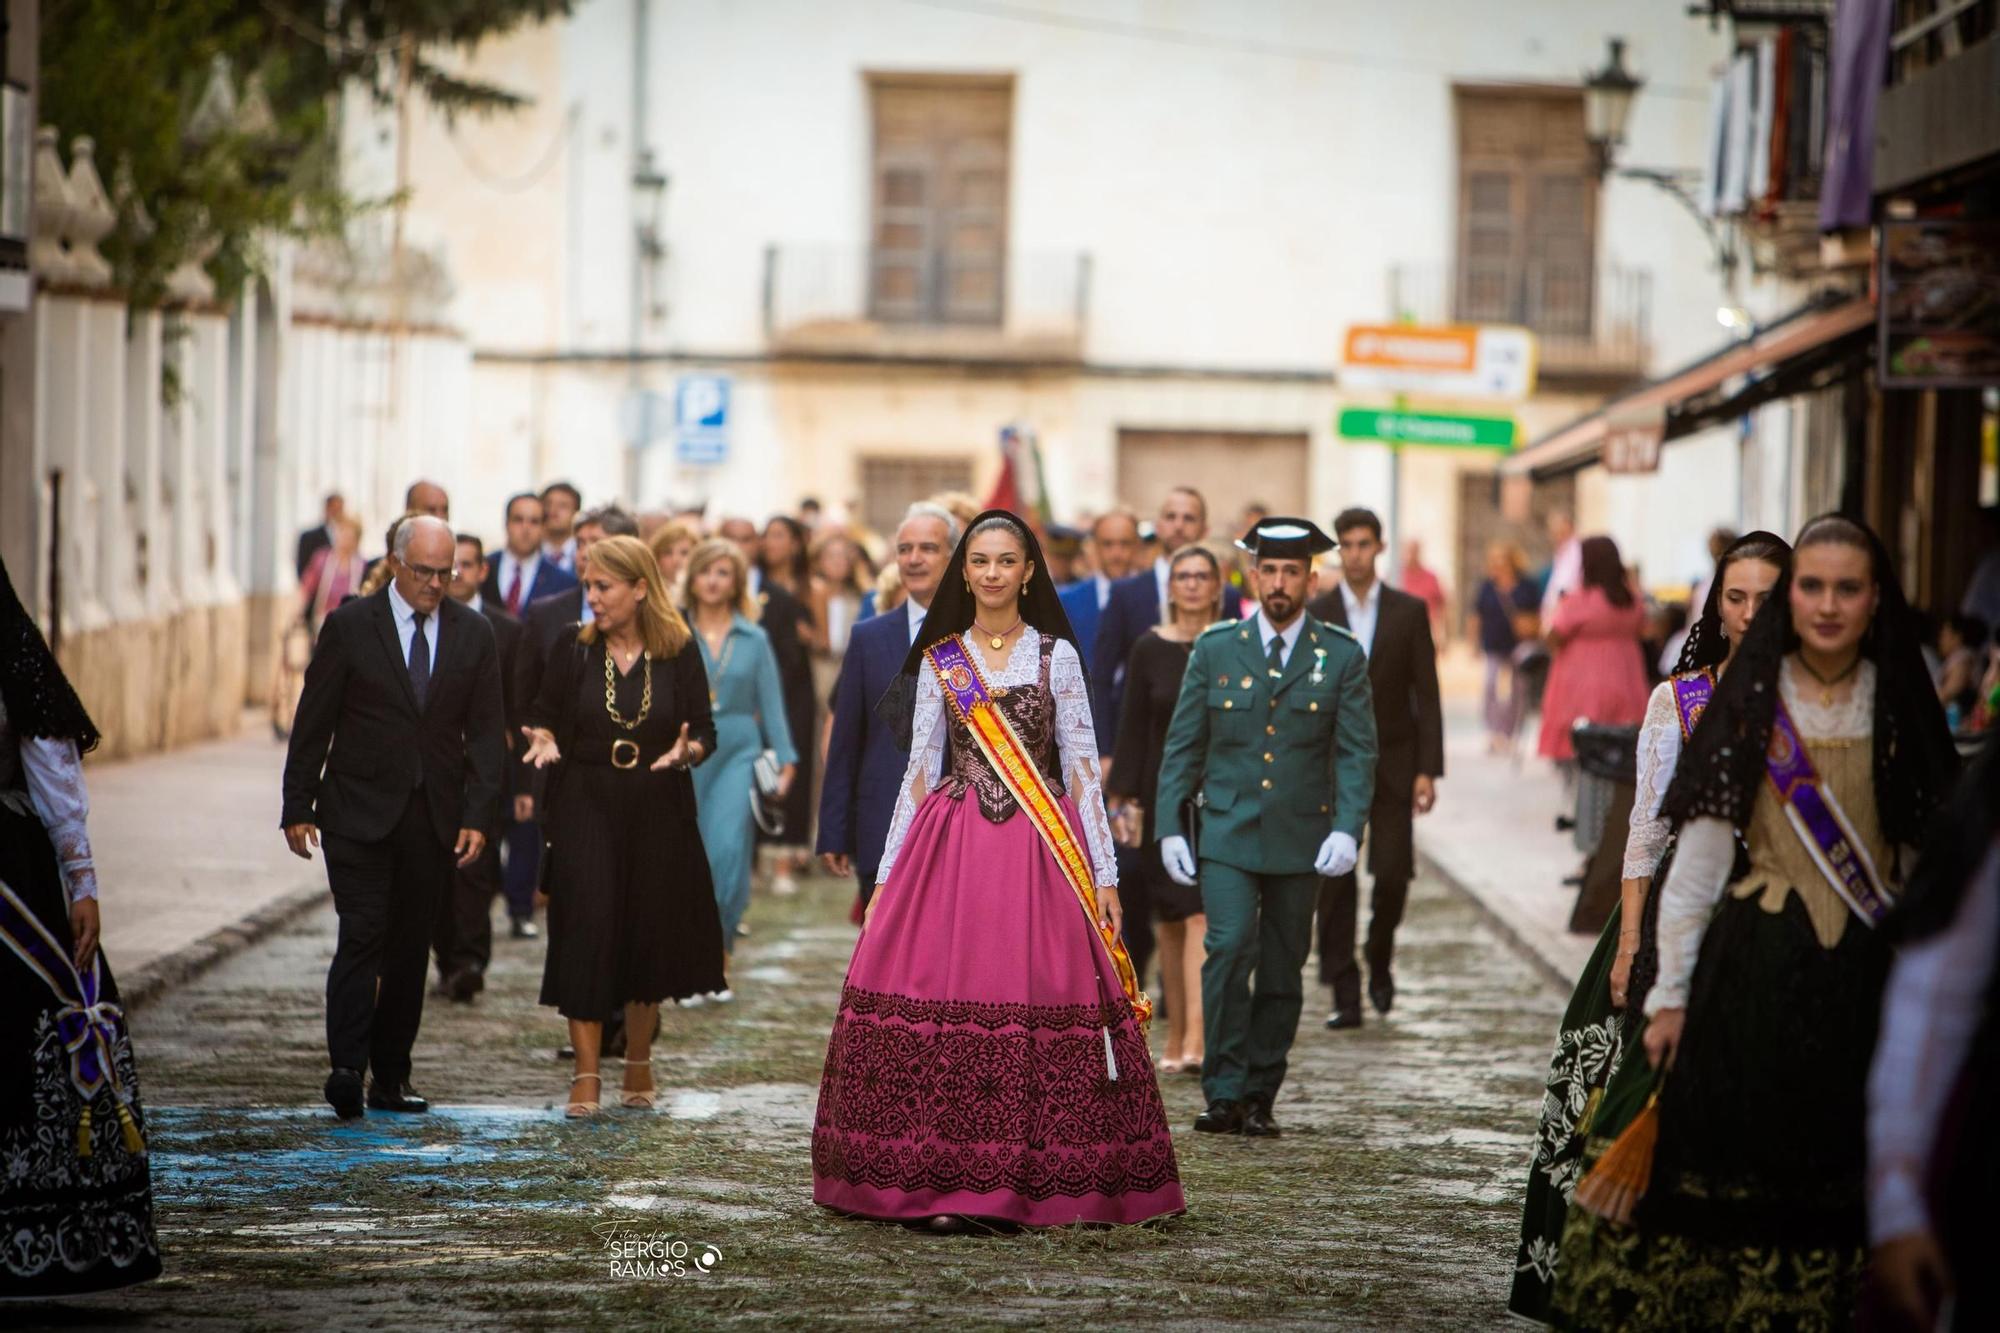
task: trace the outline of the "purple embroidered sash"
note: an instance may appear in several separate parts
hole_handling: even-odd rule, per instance
[[[1672,685],[1683,741],[1691,736],[1713,694],[1715,682],[1712,673],[1705,669],[1673,677]]]
[[[1782,699],[1777,702],[1770,744],[1767,750],[1767,775],[1783,805],[1785,816],[1828,882],[1862,921],[1872,927],[1879,925],[1894,903],[1860,837],[1856,834],[1832,793],[1821,781]]]
[[[9,885],[0,882],[0,943],[45,984],[61,1006],[55,1014],[56,1029],[68,1055],[70,1082],[84,1102],[80,1155],[88,1156],[89,1103],[109,1084],[118,1102],[127,1144],[135,1153],[144,1149],[130,1114],[130,1095],[119,1083],[112,1054],[123,1037],[124,1016],[120,1006],[100,999],[101,956],[94,954],[87,969],[79,973],[70,956]]]

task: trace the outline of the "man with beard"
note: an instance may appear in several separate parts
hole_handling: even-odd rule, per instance
[[[1314,586],[1313,558],[1335,544],[1308,519],[1270,517],[1237,543],[1252,556],[1260,611],[1250,620],[1211,626],[1195,642],[1165,742],[1156,799],[1162,861],[1168,875],[1185,887],[1199,883],[1208,924],[1202,979],[1207,1109],[1194,1121],[1195,1130],[1272,1137],[1280,1132],[1272,1111],[1303,1004],[1302,969],[1309,952],[1319,879],[1352,871],[1372,795],[1377,738],[1365,655],[1351,633],[1318,621],[1303,611]],[[1199,807],[1199,827],[1190,829],[1182,804],[1193,799]]]

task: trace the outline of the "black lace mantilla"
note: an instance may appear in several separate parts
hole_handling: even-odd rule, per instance
[[[1048,1006],[917,999],[846,988],[826,1060],[813,1138],[814,1171],[823,1178],[908,1193],[1006,1190],[1032,1200],[1156,1191],[1179,1179],[1163,1108],[1150,1072],[1149,1051],[1127,1007],[1090,1004]],[[1107,1026],[1120,1078],[1108,1078],[1105,1038]]]

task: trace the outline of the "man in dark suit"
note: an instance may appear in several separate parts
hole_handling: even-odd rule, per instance
[[[832,721],[820,805],[817,850],[829,872],[841,877],[857,876],[862,910],[871,899],[907,758],[890,727],[875,715],[875,707],[897,676],[958,541],[958,525],[947,509],[921,502],[910,507],[895,537],[895,557],[908,599],[904,605],[855,625],[830,702]]]
[[[304,530],[298,538],[295,565],[297,578],[303,579],[315,553],[333,545],[334,526],[345,514],[344,497],[338,492],[327,494],[324,503],[322,524]]]
[[[1442,724],[1435,648],[1426,604],[1419,598],[1386,586],[1376,576],[1375,563],[1383,548],[1380,519],[1369,510],[1350,507],[1333,520],[1343,572],[1338,586],[1309,605],[1311,615],[1352,632],[1368,656],[1378,743],[1376,779],[1367,827],[1368,867],[1372,877],[1371,916],[1366,943],[1369,999],[1380,1014],[1390,1010],[1394,995],[1392,964],[1395,931],[1402,918],[1414,867],[1413,815],[1428,813],[1435,801],[1435,782],[1444,770]],[[1333,989],[1333,1012],[1325,1025],[1336,1030],[1361,1026],[1360,976],[1355,957],[1359,876],[1351,871],[1321,882],[1318,907],[1321,981]]]
[[[283,830],[292,852],[307,860],[322,840],[340,928],[327,986],[328,1043],[332,1067],[325,1097],[343,1120],[363,1113],[363,1069],[373,1071],[365,1104],[381,1110],[424,1112],[429,1105],[410,1085],[410,1053],[421,1019],[427,958],[435,914],[449,886],[454,856],[461,869],[479,859],[496,814],[504,758],[502,686],[494,636],[484,617],[445,597],[454,557],[454,534],[441,520],[425,516],[403,522],[397,534],[392,581],[375,594],[348,602],[327,616],[305,677],[283,776]]]
[[[483,973],[490,964],[492,945],[490,910],[493,898],[500,892],[500,839],[490,839],[477,860],[457,871],[450,897],[438,912],[433,942],[442,990],[456,1002],[467,1003],[483,988]],[[479,589],[489,575],[483,545],[475,534],[459,533],[456,540],[456,554],[450,591],[451,599],[483,615],[494,633],[503,694],[503,736],[508,753],[502,784],[502,811],[510,811],[512,793],[525,785],[516,729],[523,714],[513,691],[512,671],[522,633],[522,623],[499,606],[485,601]]]
[[[1130,577],[1140,552],[1139,518],[1131,509],[1119,506],[1100,515],[1089,530],[1090,548],[1094,558],[1095,572],[1063,588],[1059,595],[1079,645],[1086,672],[1091,668],[1097,631],[1115,585]]]
[[[1148,630],[1159,625],[1167,598],[1168,569],[1173,552],[1208,535],[1207,504],[1201,493],[1190,487],[1177,487],[1168,492],[1155,521],[1158,555],[1152,566],[1114,584],[1102,612],[1088,660],[1092,687],[1093,714],[1101,761],[1108,763],[1113,751],[1126,667],[1132,646]],[[1224,619],[1238,619],[1242,616],[1241,598],[1235,587],[1224,588]]]
[[[546,773],[524,768],[506,828],[506,856],[503,879],[513,938],[535,938],[539,933],[534,921],[534,899],[538,883],[542,841],[536,818],[541,796],[546,788]],[[539,692],[546,662],[565,628],[590,621],[591,614],[580,582],[566,575],[568,585],[527,605],[518,655],[513,668],[515,700],[524,715]],[[579,578],[586,573],[588,547],[605,536],[637,535],[636,520],[617,506],[605,506],[582,515],[574,524],[575,556]]]
[[[520,619],[534,601],[576,587],[577,578],[547,558],[543,545],[542,499],[529,491],[510,497],[505,510],[506,542],[480,589],[483,600],[502,607]]]

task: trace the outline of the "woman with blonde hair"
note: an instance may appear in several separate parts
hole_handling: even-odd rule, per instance
[[[700,534],[694,527],[677,519],[670,519],[657,528],[646,541],[658,563],[662,580],[669,591],[674,591],[691,551],[700,539]]]
[[[526,761],[541,769],[556,766],[548,787],[544,881],[549,897],[549,943],[540,1001],[565,1014],[577,1063],[566,1114],[576,1118],[597,1113],[602,1084],[598,1071],[603,1016],[623,1005],[626,1021],[623,1106],[650,1110],[656,1097],[649,1056],[660,1001],[704,994],[722,985],[720,931],[690,772],[717,749],[708,676],[685,619],[672,607],[653,552],[634,537],[613,536],[594,544],[582,586],[594,621],[564,631],[551,648],[538,695],[528,710]]]
[[[1223,568],[1214,550],[1197,542],[1179,548],[1170,558],[1167,607],[1161,624],[1142,635],[1131,650],[1107,794],[1122,801],[1120,841],[1138,849],[1140,892],[1127,897],[1149,905],[1157,919],[1161,978],[1167,1004],[1168,1034],[1159,1066],[1163,1072],[1199,1074],[1205,1059],[1201,987],[1206,921],[1199,887],[1181,887],[1166,875],[1160,856],[1155,798],[1165,741],[1196,636],[1223,617]]]
[[[750,591],[746,559],[735,542],[710,537],[692,550],[685,569],[686,596],[699,650],[705,663],[716,739],[715,760],[694,777],[701,831],[719,912],[719,937],[724,954],[729,953],[749,900],[754,853],[754,831],[751,795],[758,756],[769,750],[780,768],[769,806],[775,808],[795,781],[797,761],[775,658],[767,633],[755,622],[759,605]],[[725,983],[711,988],[706,997],[722,1002],[734,997]]]

